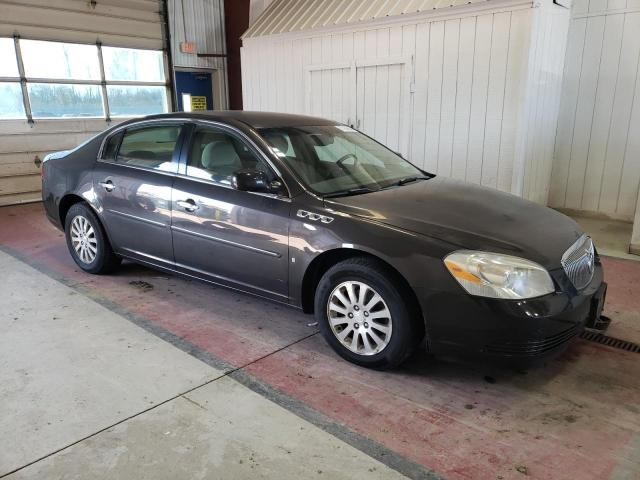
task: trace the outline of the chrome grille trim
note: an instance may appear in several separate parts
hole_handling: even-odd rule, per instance
[[[566,274],[576,289],[580,290],[586,287],[591,281],[593,277],[595,268],[595,252],[592,239],[588,235],[583,235],[562,255],[561,263]]]

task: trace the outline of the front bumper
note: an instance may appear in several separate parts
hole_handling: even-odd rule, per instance
[[[567,347],[584,329],[598,318],[601,312],[606,291],[601,264],[597,262],[592,282],[581,292],[558,292],[534,299],[517,301],[474,297],[467,294],[442,292],[434,296],[429,303],[431,307],[427,316],[427,333],[430,339],[430,347],[434,353],[467,357],[481,355],[485,358],[504,361],[515,367],[521,368],[539,364],[563,352]]]

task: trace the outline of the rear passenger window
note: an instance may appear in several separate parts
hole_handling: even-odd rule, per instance
[[[159,126],[149,127],[127,131],[124,135],[117,156],[117,163],[119,163],[171,172],[177,172],[177,164],[171,162],[180,131],[182,127],[173,125],[171,126]]]

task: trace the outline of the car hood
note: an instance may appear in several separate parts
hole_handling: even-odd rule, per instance
[[[454,249],[471,249],[508,254],[530,259],[549,269],[559,268],[562,254],[582,235],[582,230],[576,222],[561,213],[515,196],[484,187],[438,176],[429,180],[420,181],[371,193],[325,200],[327,207],[350,214],[441,240],[451,244]]]

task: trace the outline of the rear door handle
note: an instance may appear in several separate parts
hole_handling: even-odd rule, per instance
[[[103,187],[107,192],[110,192],[114,190],[115,186],[111,180],[105,180],[107,181],[100,182],[99,185]]]
[[[189,212],[193,212],[197,210],[199,208],[196,204],[194,200],[190,199],[186,200],[180,200],[176,201],[176,204],[185,210]]]

